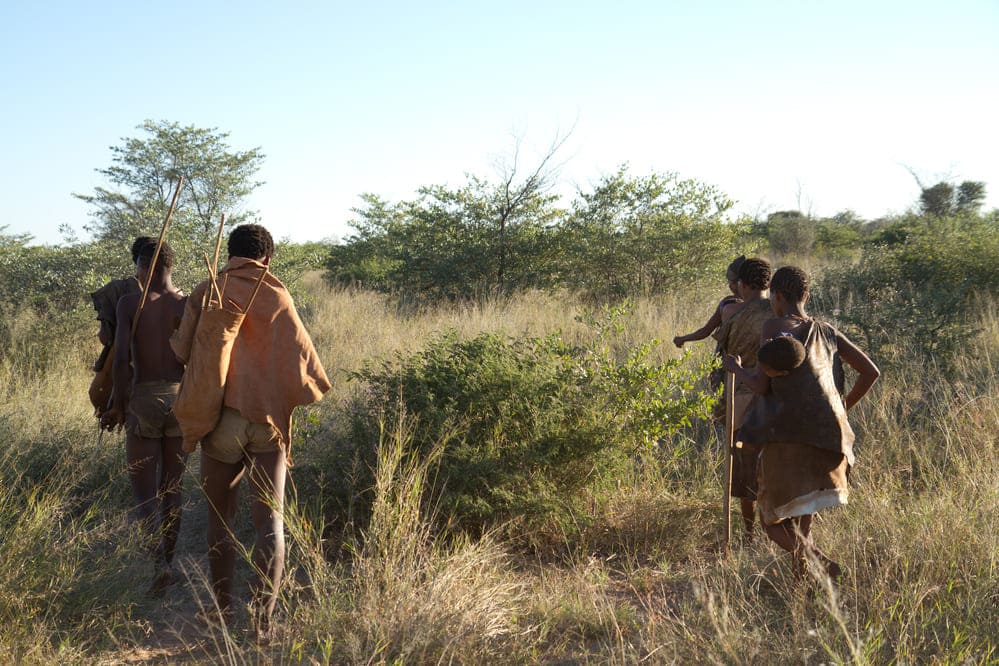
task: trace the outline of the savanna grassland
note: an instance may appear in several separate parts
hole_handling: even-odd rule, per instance
[[[168,238],[178,258],[172,279],[187,292],[202,278],[222,212],[235,211],[255,187],[260,151],[232,152],[222,132],[147,120],[141,138],[112,149],[112,167],[99,171],[111,184],[79,198],[92,206],[91,238],[46,247],[0,229],[0,664],[214,663],[355,664],[999,664],[999,211],[984,212],[984,182],[926,186],[912,212],[866,221],[847,210],[827,219],[789,210],[754,219],[732,216],[733,203],[714,187],[669,173],[634,176],[623,166],[568,202],[551,193],[553,149],[532,172],[512,161],[497,178],[423,187],[406,202],[365,194],[344,242],[278,243],[270,269],[289,286],[334,385],[323,400],[296,413],[285,521],[288,566],[271,645],[255,645],[245,611],[252,553],[243,551],[235,587],[242,603],[231,626],[211,625],[205,529],[208,508],[198,485],[198,455],[187,461],[184,514],[176,563],[182,578],[161,599],[147,596],[153,574],[147,544],[129,518],[131,501],[122,434],[99,433],[86,395],[99,345],[87,293],[134,270],[126,251],[136,236],[158,233],[179,175],[185,176]],[[812,532],[819,545],[847,570],[835,583],[816,570],[801,580],[757,526],[752,540],[735,530],[730,554],[722,554],[722,458],[708,374],[717,364],[711,339],[676,349],[670,339],[701,327],[725,292],[725,266],[740,253],[803,266],[814,279],[809,311],[836,324],[877,362],[883,377],[849,415],[858,437],[850,505],[820,513]],[[248,550],[252,537],[245,506],[235,534]],[[244,210],[227,218],[230,225],[253,218]]]
[[[934,359],[906,342],[914,325],[901,320],[872,352],[884,377],[850,416],[859,437],[849,506],[821,514],[813,532],[824,549],[846,565],[847,576],[835,585],[819,573],[796,583],[785,557],[759,531],[751,543],[736,533],[730,557],[721,555],[721,456],[714,430],[695,417],[654,437],[636,414],[695,413],[703,404],[644,405],[624,388],[646,377],[697,375],[711,359],[712,341],[691,345],[689,358],[668,343],[636,348],[699,327],[720,295],[720,284],[637,298],[617,311],[568,292],[522,291],[511,296],[431,304],[406,302],[375,292],[330,286],[314,275],[302,278],[296,293],[334,387],[322,402],[298,414],[287,522],[289,567],[274,644],[260,649],[248,636],[244,614],[227,629],[205,625],[196,614],[210,602],[205,573],[205,504],[197,488],[197,456],[190,459],[179,560],[184,577],[161,601],[145,597],[152,567],[126,517],[130,502],[121,435],[99,435],[85,396],[96,346],[90,321],[65,322],[47,339],[45,322],[26,309],[8,317],[0,388],[0,660],[7,663],[787,663],[996,663],[999,658],[999,468],[995,434],[999,429],[999,302],[992,293],[976,293],[961,321],[965,333]],[[487,422],[459,409],[439,423],[400,396],[394,402],[374,387],[421,387],[429,395],[459,354],[459,371],[482,380],[473,391],[506,409]],[[509,465],[497,447],[515,448],[530,438],[522,423],[569,451],[579,422],[607,445],[549,460],[529,446]],[[444,473],[473,476],[478,455],[503,472],[489,493]],[[517,401],[559,378],[576,386],[553,405],[538,398],[524,409]],[[849,308],[829,287],[816,290],[816,307],[845,316]],[[249,565],[244,561],[236,587],[245,592]],[[813,273],[832,276],[835,267],[814,263]],[[686,391],[683,380],[671,380],[673,395]],[[556,333],[558,344],[532,344]],[[544,465],[572,471],[565,479]]]

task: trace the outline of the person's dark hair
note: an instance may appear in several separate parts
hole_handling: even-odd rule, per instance
[[[140,236],[135,239],[131,247],[132,264],[134,264],[138,259],[142,248],[148,245],[155,247],[157,241],[155,238],[148,236]]]
[[[726,276],[727,280],[733,282],[739,279],[739,272],[741,267],[746,260],[745,255],[740,255],[729,264],[726,271]]]
[[[229,257],[243,257],[253,259],[258,259],[266,257],[272,257],[274,252],[274,243],[271,235],[263,226],[252,224],[243,224],[233,229],[229,236],[227,245]]]
[[[790,303],[799,303],[805,301],[809,293],[809,279],[807,273],[800,268],[793,266],[785,266],[777,270],[771,281],[771,291],[781,293]]]
[[[168,243],[164,241],[161,246],[156,265],[156,272],[168,271],[173,268],[175,257],[174,252]],[[151,242],[142,246],[138,252],[137,262],[144,266],[148,266],[156,250],[157,242],[151,239]]]
[[[788,372],[800,366],[804,360],[806,354],[802,343],[790,335],[780,335],[765,342],[760,348],[757,354],[757,361],[763,363],[777,371]]]
[[[751,288],[762,291],[767,289],[770,285],[772,269],[770,264],[766,260],[758,258],[751,258],[744,261],[740,268],[738,277],[743,283]]]

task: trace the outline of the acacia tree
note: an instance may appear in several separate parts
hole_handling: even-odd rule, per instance
[[[500,292],[505,291],[507,279],[508,231],[511,227],[524,227],[513,229],[534,236],[539,229],[545,227],[545,214],[539,218],[538,212],[556,199],[548,194],[557,176],[558,167],[553,164],[555,156],[571,135],[567,133],[563,135],[557,135],[534,169],[522,177],[520,161],[520,140],[516,141],[511,159],[499,165],[500,181],[492,194],[490,215],[496,227],[497,235],[497,287]]]
[[[554,197],[536,191],[510,201],[506,183],[496,185],[469,175],[468,181],[458,189],[439,185],[420,187],[414,200],[390,203],[374,195],[363,195],[364,206],[353,210],[357,217],[350,222],[356,231],[344,244],[333,247],[327,264],[329,279],[334,283],[366,286],[380,290],[422,294],[429,297],[462,298],[546,284],[544,258],[540,255],[545,247],[546,229],[558,212],[552,205]]]
[[[96,187],[93,194],[73,194],[93,207],[93,223],[86,228],[99,240],[129,241],[137,235],[154,233],[158,229],[167,211],[175,183],[181,175],[185,178],[172,223],[181,236],[195,241],[210,237],[217,227],[220,215],[225,213],[230,226],[253,217],[253,211],[241,210],[242,201],[262,182],[253,179],[264,157],[259,147],[244,151],[233,151],[227,142],[229,134],[215,128],[207,129],[181,125],[175,122],[147,120],[137,128],[144,133],[140,137],[124,138],[121,146],[112,146],[112,166],[96,170],[110,182],[111,188]]]
[[[498,164],[499,179],[490,181],[470,174],[463,185],[456,188],[440,185],[420,187],[415,199],[390,204],[373,194],[361,195],[365,205],[353,210],[357,217],[350,222],[357,233],[345,239],[347,244],[333,248],[327,265],[329,280],[342,284],[362,284],[371,288],[420,294],[432,297],[460,298],[510,292],[521,288],[547,286],[551,281],[547,255],[550,237],[563,212],[555,207],[557,197],[549,192],[553,179],[552,159],[566,138],[558,137],[532,169],[524,170],[517,142],[512,157]]]
[[[964,180],[956,187],[946,180],[942,180],[931,186],[926,186],[912,167],[906,167],[920,188],[919,208],[921,213],[933,217],[947,217],[952,215],[968,213],[973,214],[978,213],[985,201],[986,191],[985,182]]]

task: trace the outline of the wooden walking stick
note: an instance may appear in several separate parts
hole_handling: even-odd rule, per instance
[[[183,175],[180,175],[166,216],[164,220],[153,256],[150,263],[145,284],[143,285],[142,292],[139,304],[132,322],[131,335],[134,336],[139,318],[144,307],[148,294],[148,289],[151,282],[162,244],[178,199],[184,180]]]
[[[725,372],[725,444],[724,448],[725,456],[724,489],[723,507],[724,520],[723,551],[728,554],[731,534],[731,505],[732,473],[734,449],[734,425],[735,411],[734,390],[735,382],[733,373]]]

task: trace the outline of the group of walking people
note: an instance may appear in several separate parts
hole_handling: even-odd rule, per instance
[[[116,280],[92,294],[101,324],[100,340],[106,345],[97,365],[97,379],[111,375],[113,388],[94,388],[91,392],[103,429],[125,429],[128,470],[135,500],[134,517],[147,532],[156,570],[150,593],[160,595],[177,579],[173,564],[182,513],[182,477],[186,466],[185,424],[173,410],[191,371],[189,354],[178,354],[178,339],[187,340],[187,350],[205,340],[202,325],[211,294],[219,296],[216,304],[238,310],[240,324],[224,364],[224,395],[212,428],[201,441],[200,480],[208,501],[208,559],[217,612],[206,613],[205,620],[230,623],[233,617],[234,523],[240,479],[248,476],[255,540],[253,548],[252,623],[258,642],[267,643],[284,567],[283,503],[294,407],[318,401],[331,385],[286,287],[267,270],[274,251],[274,241],[264,226],[248,224],[235,227],[228,237],[228,262],[216,275],[197,285],[187,298],[170,280],[175,254],[168,243],[148,237],[137,238],[132,249],[137,279]]]
[[[177,340],[196,341],[207,305],[246,304],[223,374],[224,398],[207,434],[201,437],[201,482],[209,503],[208,560],[218,612],[213,619],[230,622],[233,614],[234,524],[240,478],[248,476],[255,541],[253,549],[252,620],[258,641],[267,642],[284,566],[283,505],[294,407],[319,400],[331,385],[285,286],[267,270],[275,247],[265,227],[249,224],[236,227],[228,237],[228,264],[185,297],[171,282],[174,252],[164,241],[140,236],[131,247],[137,277],[113,281],[92,295],[101,325],[99,336],[104,345],[91,394],[103,429],[125,429],[128,470],[135,498],[134,517],[147,531],[156,567],[150,593],[161,595],[176,578],[173,566],[182,513],[182,480],[187,458],[183,416],[179,422],[174,406],[183,389],[189,355]],[[795,569],[802,572],[809,558],[821,564],[830,576],[839,576],[842,568],[813,544],[810,531],[815,512],[848,502],[847,474],[854,463],[853,434],[845,413],[865,395],[880,375],[873,362],[831,325],[806,314],[810,283],[803,270],[789,265],[774,272],[764,259],[739,257],[727,268],[730,295],[722,299],[704,327],[673,340],[677,346],[713,335],[726,372],[735,374],[732,496],[740,498],[747,538],[752,538],[757,514],[767,536],[794,556]],[[858,374],[849,392],[844,392],[842,361]]]
[[[818,511],[848,503],[848,473],[854,462],[854,435],[846,414],[869,390],[881,374],[872,360],[832,325],[809,316],[805,310],[810,296],[808,275],[796,266],[785,266],[774,272],[764,259],[739,257],[728,266],[727,277],[732,295],[723,298],[706,324],[691,334],[674,337],[676,347],[713,335],[724,371],[735,374],[733,400],[722,403],[733,405],[732,472],[731,496],[740,498],[746,538],[752,540],[758,510],[760,523],[770,539],[793,556],[795,572],[804,573],[808,561],[815,561],[832,578],[840,577],[843,568],[815,545],[811,535],[812,518]],[[856,379],[846,392],[843,362],[856,371]]]

